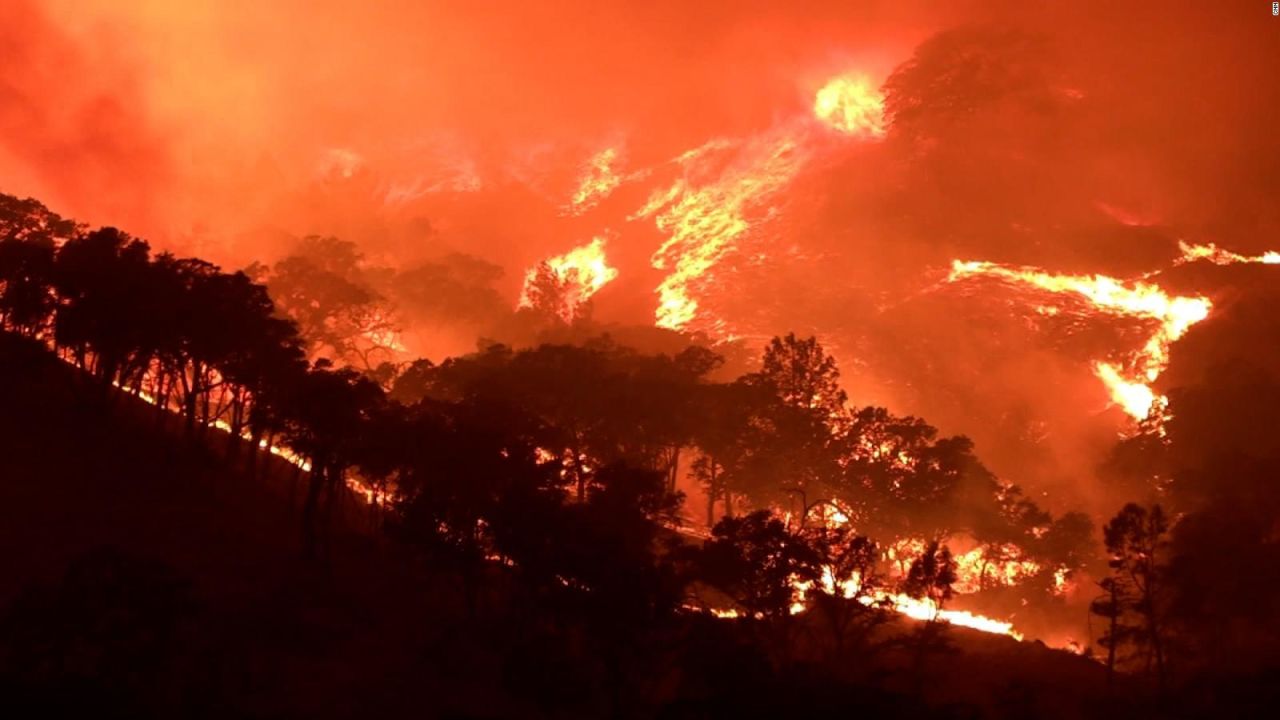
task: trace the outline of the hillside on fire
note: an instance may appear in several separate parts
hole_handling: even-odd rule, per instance
[[[1280,706],[1280,139],[1280,21],[1268,3],[802,0],[798,2],[455,2],[6,0],[0,7],[0,706],[31,716],[712,718],[818,714],[997,719],[1272,717]]]
[[[841,388],[838,364],[814,338],[774,337],[754,372],[726,379],[724,357],[693,341],[673,353],[632,350],[580,321],[544,330],[562,338],[517,349],[496,343],[438,365],[426,360],[359,371],[310,354],[298,324],[244,273],[162,253],[114,228],[89,229],[31,201],[0,195],[5,539],[13,550],[0,643],[0,671],[9,695],[32,708],[109,708],[128,716],[282,708],[309,716],[424,707],[490,714],[705,716],[752,708],[871,711],[890,716],[1067,717],[1166,710],[1175,697],[1184,713],[1258,703],[1273,652],[1274,550],[1277,378],[1230,351],[1232,336],[1266,331],[1274,316],[1252,300],[1190,338],[1229,354],[1114,449],[1107,471],[1135,499],[1098,530],[1084,512],[1052,513],[984,467],[967,437],[944,437],[923,420],[853,403]],[[317,292],[322,274],[292,292]]]

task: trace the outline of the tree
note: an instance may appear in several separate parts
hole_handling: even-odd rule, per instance
[[[29,337],[34,336],[48,325],[56,300],[53,290],[54,246],[52,239],[40,237],[21,239],[14,237],[0,238],[0,326]]]
[[[246,272],[256,280],[265,282],[279,311],[297,324],[312,359],[327,358],[335,362],[373,370],[381,361],[393,358],[396,352],[398,325],[393,311],[373,288],[363,265],[363,259],[354,244],[331,237],[308,236],[299,241],[292,254],[270,267],[254,265]]]
[[[1049,561],[1049,565],[1055,569],[1064,571],[1067,579],[1097,558],[1095,528],[1092,520],[1087,514],[1080,512],[1068,512],[1052,521],[1038,543],[1033,546],[1038,554]]]
[[[1089,609],[1090,613],[1104,618],[1108,623],[1106,631],[1101,635],[1098,641],[1107,651],[1106,663],[1108,688],[1113,687],[1118,648],[1129,641],[1133,633],[1130,627],[1122,623],[1126,610],[1132,603],[1132,599],[1128,596],[1126,586],[1113,577],[1105,577],[1097,583],[1104,593],[1090,602]]]
[[[700,565],[702,578],[726,594],[742,607],[746,617],[776,619],[788,617],[795,597],[795,583],[800,582],[814,582],[820,579],[820,557],[803,537],[789,531],[784,523],[767,510],[760,510],[741,517],[723,519],[713,528],[712,537],[703,547]]]
[[[912,562],[901,584],[901,591],[909,596],[928,602],[933,611],[933,618],[936,619],[946,603],[953,595],[953,586],[957,579],[956,571],[957,567],[949,548],[936,541],[931,541],[925,548],[921,555]]]
[[[976,524],[975,509],[980,508],[989,518],[997,513],[992,495],[995,479],[974,454],[972,441],[963,436],[938,438],[936,429],[919,418],[894,416],[883,408],[867,407],[855,412],[841,447],[841,475],[837,483],[837,496],[855,511],[855,521],[874,535],[886,541],[922,537],[941,537]]]
[[[1130,502],[1104,528],[1104,540],[1112,573],[1108,584],[1103,586],[1109,598],[1101,605],[1111,622],[1109,637],[1109,661],[1113,663],[1114,645],[1127,638],[1147,651],[1148,667],[1153,663],[1158,685],[1163,691],[1166,678],[1166,660],[1163,622],[1166,602],[1164,583],[1166,568],[1162,557],[1167,541],[1168,523],[1159,504],[1148,508]]]
[[[67,241],[58,251],[54,268],[54,286],[61,302],[55,320],[55,338],[58,345],[70,351],[77,364],[90,370],[106,385],[116,380],[141,347],[148,313],[154,308],[148,245],[114,228],[103,228]]]
[[[493,334],[503,322],[512,316],[511,306],[493,286],[503,277],[503,267],[465,254],[452,253],[397,271],[376,288],[392,302],[406,326],[415,330],[426,329],[435,337],[457,338],[458,343],[471,343],[476,337]]]
[[[793,334],[771,340],[763,355],[761,371],[742,377],[741,382],[759,391],[746,436],[749,457],[731,478],[759,505],[784,505],[795,493],[829,495],[839,477],[837,441],[844,433],[847,423],[846,395],[839,385],[839,373],[834,357],[828,355],[815,338],[799,339]]]
[[[940,615],[946,602],[953,596],[953,585],[957,579],[956,564],[949,549],[935,540],[927,545],[921,555],[912,562],[905,577],[901,579],[900,590],[908,596],[925,601],[932,610],[932,616],[915,631],[913,641],[913,678],[918,689],[923,682],[925,660],[929,654],[949,649],[947,637],[943,633],[944,623],[939,622]]]
[[[333,509],[345,486],[346,470],[356,462],[360,436],[367,430],[369,419],[384,399],[381,389],[373,382],[348,369],[333,370],[321,363],[296,379],[298,384],[287,390],[280,410],[283,416],[283,435],[288,445],[310,464],[310,479],[303,509],[302,524],[304,552],[311,558],[326,550]],[[320,515],[322,500],[325,513],[323,524]]]
[[[764,353],[759,378],[773,388],[782,402],[789,406],[808,410],[829,423],[833,429],[839,429],[846,412],[847,397],[840,385],[840,374],[834,357],[826,353],[815,337],[798,339],[793,332],[784,337],[773,337]]]
[[[55,246],[82,233],[83,226],[72,220],[64,219],[33,198],[20,199],[11,195],[0,193],[0,241],[30,242],[39,245],[43,244]]]
[[[820,526],[804,530],[810,544],[817,552],[822,581],[814,584],[807,596],[809,606],[827,622],[830,632],[832,660],[840,659],[850,648],[864,655],[868,649],[867,641],[874,629],[891,619],[880,595],[884,582],[878,571],[881,550],[868,538],[857,534],[847,524],[839,527]]]

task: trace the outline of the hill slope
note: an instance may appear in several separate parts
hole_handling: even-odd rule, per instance
[[[469,618],[452,583],[429,575],[369,528],[369,512],[348,508],[327,568],[305,562],[301,555],[293,467],[274,459],[262,477],[251,478],[216,450],[224,435],[201,443],[185,439],[175,423],[139,401],[116,393],[109,399],[43,350],[0,334],[0,607],[0,676],[1,690],[44,711],[92,709],[98,716],[331,717],[602,715],[593,678],[562,656],[574,653],[574,641],[534,609],[519,619]],[[920,690],[936,704],[962,704],[992,717],[1075,717],[1101,692],[1101,669],[1091,662],[1006,638],[955,630],[957,650],[930,661],[930,681]],[[898,693],[915,690],[890,680],[855,697],[841,696],[839,705],[910,717],[915,703]],[[716,699],[717,711],[698,704],[678,716],[709,717],[750,709],[759,680],[740,668],[731,680],[737,702]],[[822,671],[808,670],[778,686],[773,700],[826,702]],[[705,638],[723,638],[732,626],[693,619],[686,629],[686,645],[707,653]],[[672,683],[686,682],[691,656],[673,658]]]

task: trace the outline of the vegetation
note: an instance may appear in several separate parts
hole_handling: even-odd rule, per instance
[[[130,396],[148,399],[155,428],[180,417],[183,444],[212,447],[225,429],[228,466],[251,477],[267,472],[270,447],[286,448],[306,478],[299,519],[301,552],[317,569],[332,566],[336,511],[353,482],[379,499],[380,529],[435,579],[459,587],[467,619],[518,622],[526,644],[510,649],[522,673],[559,657],[601,688],[592,709],[574,708],[540,682],[513,679],[543,711],[621,714],[665,696],[679,716],[705,716],[706,710],[678,704],[742,691],[742,679],[762,676],[780,692],[799,692],[798,667],[819,655],[834,687],[858,687],[884,659],[907,648],[911,692],[921,692],[927,658],[948,647],[937,611],[954,598],[958,567],[948,542],[967,537],[994,563],[1011,547],[1032,566],[1040,603],[1051,603],[1053,580],[1083,571],[1093,556],[1091,523],[1079,512],[1055,517],[985,469],[965,437],[943,437],[923,420],[849,404],[834,360],[814,338],[774,337],[757,370],[729,382],[711,380],[723,358],[695,344],[670,354],[643,354],[601,336],[580,344],[490,345],[466,356],[398,365],[372,362],[379,320],[349,270],[358,263],[335,241],[312,241],[314,256],[347,258],[337,265],[297,258],[257,272],[272,288],[199,260],[152,253],[147,244],[113,228],[85,229],[32,202],[0,195],[0,324],[29,353],[42,346],[93,380],[77,387],[84,403],[110,414]],[[1240,633],[1240,621],[1272,628],[1278,593],[1269,582],[1228,588],[1251,596],[1241,609],[1219,591],[1205,550],[1249,553],[1261,571],[1273,565],[1275,491],[1261,479],[1275,476],[1274,449],[1240,448],[1214,434],[1206,414],[1220,412],[1190,391],[1173,395],[1170,442],[1120,448],[1132,467],[1177,468],[1175,497],[1185,517],[1174,524],[1159,506],[1127,505],[1103,530],[1110,571],[1091,610],[1106,620],[1107,668],[1150,674],[1154,695],[1205,693],[1203,651],[1222,658],[1244,646],[1270,661],[1271,646]],[[58,603],[105,571],[170,608],[181,604],[182,592],[166,572],[111,559],[108,570],[73,568]],[[695,670],[689,657],[701,634],[715,635],[711,610],[736,612],[736,634],[719,640],[713,663],[758,663],[768,671],[739,666],[730,691],[718,666]],[[888,591],[927,601],[935,616],[907,643],[896,643],[884,597]],[[700,543],[689,534],[679,485],[683,461],[704,489],[710,538]],[[9,671],[33,648],[8,637]],[[657,672],[672,653],[685,658],[675,678]],[[866,689],[865,705],[884,715],[889,701]],[[1260,503],[1258,513],[1236,522],[1241,499]],[[1255,377],[1264,397],[1277,397],[1275,386]],[[1214,454],[1187,458],[1183,446]],[[733,642],[750,649],[730,658]]]

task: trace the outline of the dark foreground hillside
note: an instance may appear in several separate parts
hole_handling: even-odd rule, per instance
[[[741,639],[742,630],[732,622],[690,617],[636,656],[624,694],[608,694],[581,626],[497,599],[486,613],[470,616],[453,584],[425,571],[370,529],[372,517],[351,504],[340,523],[327,564],[305,561],[300,550],[294,468],[278,460],[254,479],[226,459],[219,437],[192,440],[142,402],[90,386],[40,349],[0,336],[0,681],[10,717],[54,717],[78,710],[92,717],[589,717],[615,715],[678,717],[798,716],[818,712],[879,717],[1072,717],[1103,714],[1103,670],[1089,661],[1004,638],[954,630],[952,650],[934,654],[909,677],[901,657],[856,674],[808,663],[776,671]]]

